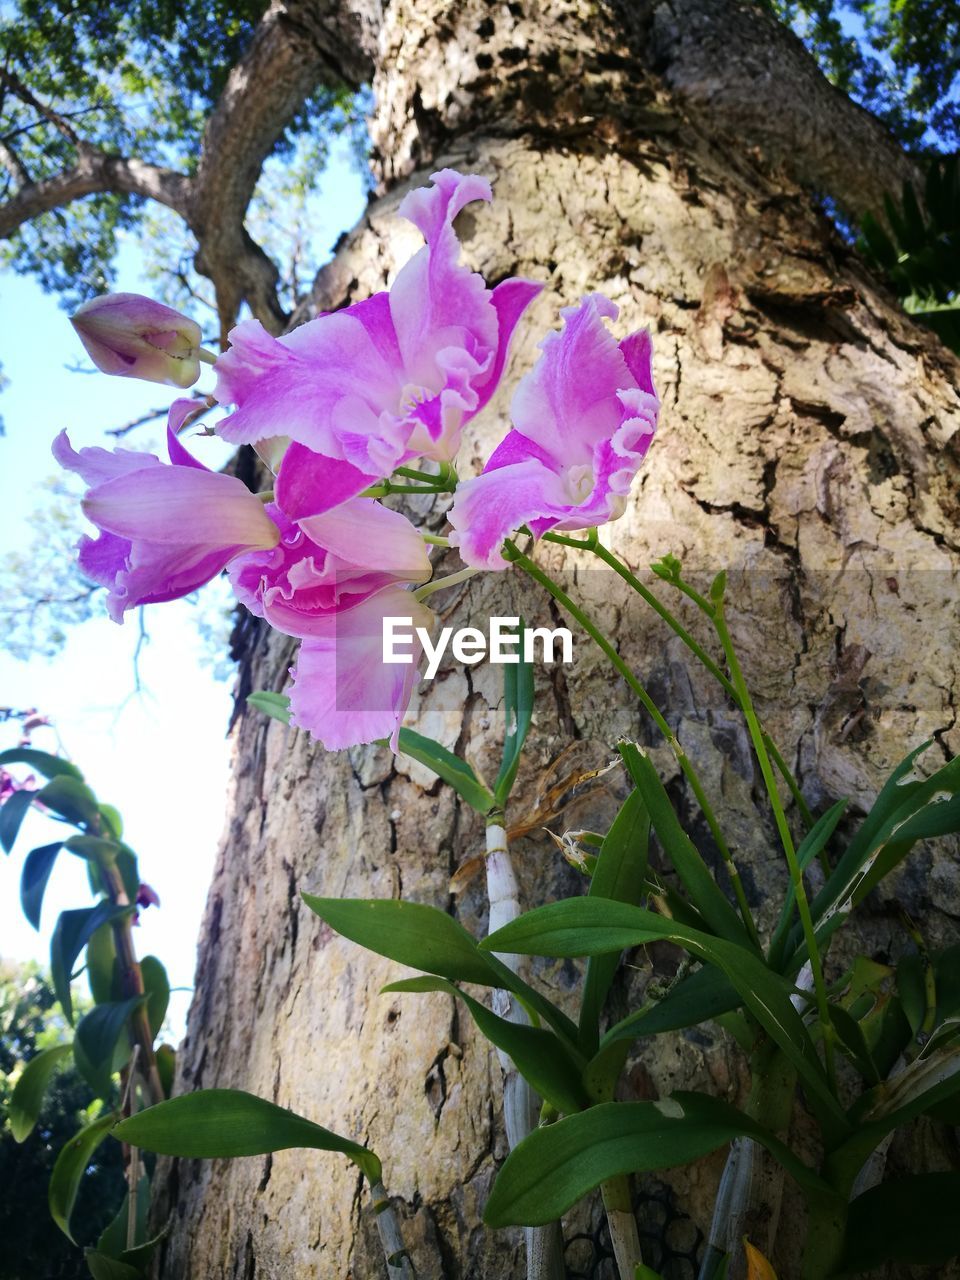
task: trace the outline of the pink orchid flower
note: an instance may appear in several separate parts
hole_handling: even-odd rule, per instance
[[[130,293],[118,293],[95,298],[81,306],[71,321],[87,352],[97,367],[105,373],[187,388],[198,380],[200,370],[199,351],[202,338],[201,330],[195,322],[172,308],[146,297]]]
[[[384,617],[410,617],[413,627],[429,628],[435,616],[429,608],[416,600],[410,591],[394,585],[367,597],[354,607],[343,612],[319,616],[309,637],[302,642],[295,667],[290,671],[294,681],[290,691],[291,723],[308,731],[330,751],[389,738],[392,749],[397,752],[399,730],[417,680],[417,667],[422,651],[415,640],[408,665],[383,663]]]
[[[644,329],[617,343],[603,321],[616,319],[619,309],[600,293],[585,297],[578,307],[563,309],[564,329],[550,333],[540,344],[543,353],[532,371],[519,382],[510,408],[514,427],[494,452],[481,475],[459,486],[448,518],[456,533],[450,538],[469,566],[494,569],[507,567],[500,550],[505,539],[525,525],[538,537],[550,529],[573,530],[595,527],[622,515],[632,482],[654,437],[660,405],[651,376],[651,335]]]
[[[84,535],[79,544],[79,567],[90,580],[108,588],[107,609],[114,621],[122,623],[124,612],[135,606],[183,597],[215,577],[236,555],[275,547],[281,535],[259,501],[237,478],[211,471],[194,459],[177,439],[177,431],[196,406],[193,400],[179,400],[171,407],[168,425],[169,466],[151,454],[120,449],[109,451],[98,446],[74,451],[64,430],[53,443],[53,455],[62,467],[78,473],[89,487],[82,504],[84,514],[101,530],[97,540]]]
[[[502,375],[510,338],[519,317],[542,286],[522,279],[507,279],[490,292],[481,278],[458,263],[459,244],[452,224],[458,213],[471,201],[492,199],[488,181],[445,169],[432,176],[433,186],[409,192],[398,211],[421,230],[427,243],[402,269],[390,289],[336,312],[322,315],[279,339],[271,337],[255,319],[241,323],[230,333],[231,348],[216,361],[218,401],[238,406],[217,428],[222,437],[234,443],[252,443],[282,434],[328,460],[324,510],[358,494],[372,482],[390,474],[403,460],[418,456],[444,461],[456,455],[462,428],[490,399]]]
[[[286,634],[302,638],[327,634],[327,620],[331,614],[355,607],[375,593],[397,583],[426,583],[432,572],[425,542],[408,519],[369,498],[355,498],[328,512],[294,521],[278,503],[267,504],[266,511],[278,528],[279,542],[273,549],[249,553],[234,560],[227,573],[237,597],[249,610]]]

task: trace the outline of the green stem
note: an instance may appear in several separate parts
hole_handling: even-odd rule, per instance
[[[449,548],[450,545],[449,538],[443,536],[421,533],[424,542],[444,548]]]
[[[469,567],[432,581],[414,591],[412,596],[419,601],[423,601],[435,592],[458,584],[469,579],[479,573],[479,569]]]
[[[738,696],[733,684],[715,661],[652,591],[641,582],[619,558],[596,539],[578,540],[547,532],[543,539],[566,546],[590,550],[621,577],[657,614],[674,632],[705,668],[720,684],[731,699],[738,704]],[[805,824],[809,827],[814,826],[814,819],[793,775],[769,734],[764,731],[765,742],[797,805]],[[698,597],[698,603],[706,604],[702,597]]]
[[[717,821],[696,771],[663,715],[633,672],[620,656],[609,639],[551,578],[508,540],[504,552],[506,558],[516,564],[550,593],[553,597],[580,625],[594,641],[631,688],[668,743],[693,792],[727,868],[743,922],[752,941],[760,949],[759,937],[735,862]]]
[[[710,609],[716,630],[725,654],[730,672],[747,725],[773,811],[776,824],[786,858],[811,965],[817,1006],[822,1028],[827,1073],[832,1089],[836,1089],[835,1054],[835,1031],[830,1017],[828,1000],[821,959],[801,868],[799,864],[761,728],[727,627],[722,600],[718,600]]]
[[[364,490],[359,496],[376,498],[398,494],[418,494],[439,495],[448,491],[444,488],[435,486],[396,484],[389,480],[385,480]]]

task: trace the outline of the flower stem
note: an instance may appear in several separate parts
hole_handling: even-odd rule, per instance
[[[424,542],[444,548],[449,548],[450,545],[449,538],[443,536],[421,533]]]
[[[620,558],[596,539],[578,540],[547,532],[544,539],[561,545],[589,550],[616,572],[667,624],[714,678],[720,683],[729,697],[739,705],[738,695],[732,683],[720,667],[655,594],[633,574]],[[814,818],[791,771],[769,734],[764,731],[764,739],[771,757],[791,792],[803,820],[808,828],[814,826]],[[697,595],[697,601],[700,607],[708,603]]]
[[[465,581],[479,573],[478,569],[469,567],[432,581],[414,591],[412,596],[419,601],[423,601],[435,592]]]
[[[759,937],[736,865],[696,771],[663,715],[643,686],[607,637],[552,579],[508,540],[503,554],[547,590],[553,597],[580,625],[594,641],[625,680],[660,730],[671,749],[692,790],[726,866],[744,925],[755,946],[760,949]]]
[[[835,1052],[835,1031],[830,1015],[821,959],[801,868],[797,859],[792,836],[788,825],[765,742],[726,622],[722,598],[708,607],[726,657],[731,677],[738,694],[738,701],[743,712],[773,811],[776,824],[786,858],[812,970],[814,988],[823,1037],[827,1074],[832,1088],[836,1089]]]

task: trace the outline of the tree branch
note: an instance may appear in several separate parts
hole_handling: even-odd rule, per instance
[[[856,220],[869,210],[883,216],[883,194],[898,189],[904,179],[917,181],[917,169],[893,135],[874,117],[828,81],[796,35],[749,0],[666,0],[637,6],[630,0],[614,0],[646,61],[668,87],[684,97],[703,124],[736,138],[743,147],[757,147],[768,162],[781,168],[794,182],[830,195]]]
[[[201,248],[195,264],[216,286],[222,331],[229,328],[243,299],[268,330],[281,333],[288,319],[277,298],[279,274],[275,265],[245,231],[243,221],[265,161],[295,113],[320,83],[358,88],[373,67],[369,57],[351,38],[350,25],[341,21],[341,5],[329,0],[273,0],[257,27],[249,48],[230,73],[223,92],[206,125],[188,220]]]
[[[0,237],[8,237],[27,221],[85,196],[110,192],[133,194],[156,200],[184,216],[187,209],[191,179],[170,169],[146,163],[137,159],[108,154],[86,143],[79,142],[77,160],[73,166],[50,178],[24,182],[13,197],[0,206]]]

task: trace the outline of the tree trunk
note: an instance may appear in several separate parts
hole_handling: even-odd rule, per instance
[[[536,342],[583,293],[600,289],[622,307],[617,334],[650,325],[663,410],[659,433],[625,516],[603,535],[636,568],[673,552],[693,571],[729,568],[731,625],[763,719],[796,768],[811,806],[848,794],[862,810],[899,757],[929,736],[937,760],[957,751],[958,400],[954,357],[904,317],[798,188],[659,79],[646,56],[643,23],[581,0],[494,5],[475,0],[396,0],[385,7],[376,55],[374,138],[383,192],[319,279],[308,312],[337,308],[379,289],[419,242],[395,214],[403,193],[446,164],[491,178],[496,200],[460,217],[466,259],[492,283],[514,273],[547,283],[521,328],[501,394],[467,436],[460,474],[480,465],[504,430],[511,386],[533,362]],[[365,1142],[380,1154],[420,1276],[504,1280],[524,1275],[519,1231],[488,1231],[477,1224],[504,1148],[497,1057],[446,995],[378,995],[397,968],[334,935],[300,902],[299,893],[402,898],[446,907],[477,935],[487,927],[481,879],[451,891],[452,873],[483,849],[482,824],[421,767],[373,746],[331,756],[299,732],[244,710],[234,731],[235,770],[222,849],[207,907],[195,992],[176,1088],[246,1088]],[[385,1272],[355,1168],[339,1157],[314,1151],[229,1162],[161,1161],[159,1214],[171,1216],[160,1271],[165,1280],[376,1277]],[[610,762],[620,735],[650,743],[699,847],[715,855],[698,811],[685,798],[655,731],[585,638],[577,637],[574,667],[539,668],[536,717],[508,821],[530,828],[514,845],[526,905],[583,888],[542,829],[605,828],[627,787],[618,771],[575,783]],[[787,881],[739,717],[652,615],[631,604],[586,561],[542,545],[536,555],[561,570],[656,697],[704,777],[764,929]],[[503,731],[498,668],[447,665],[414,704],[414,724],[494,774]],[[688,1277],[724,1160],[721,1154],[637,1184],[640,1223],[650,1265]],[[897,956],[903,907],[941,944],[960,913],[960,883],[943,848],[927,847],[869,904],[858,943],[877,955]],[[624,1080],[632,1097],[664,1096],[678,1087],[703,1087],[742,1103],[746,1076],[741,1058],[720,1033],[703,1029],[642,1044]],[[240,626],[241,690],[282,688],[293,645],[248,619]],[[598,1203],[587,1203],[565,1223],[569,1276],[612,1276]],[[517,612],[521,584],[508,572],[459,588],[457,620]],[[612,997],[621,1012],[678,961],[667,947],[634,954]],[[775,1260],[782,1280],[795,1276],[797,1214],[785,1212]],[[573,998],[574,966],[551,962],[534,970],[551,994]],[[552,784],[570,783],[556,821],[539,806]],[[443,510],[418,498],[408,508],[439,531]],[[548,621],[547,602],[524,593],[526,616]],[[771,36],[767,95],[777,80],[777,40]],[[934,1131],[923,1131],[930,1161],[942,1160]]]

